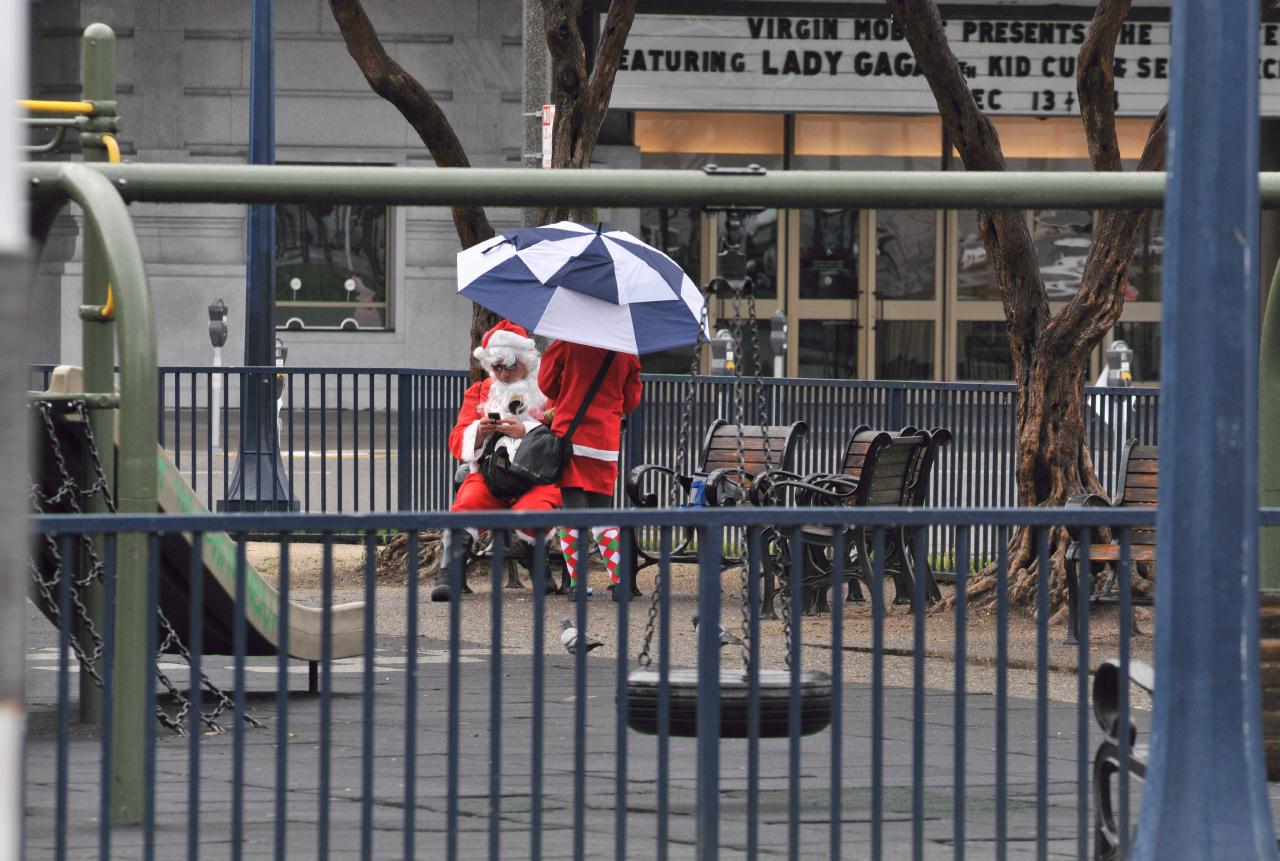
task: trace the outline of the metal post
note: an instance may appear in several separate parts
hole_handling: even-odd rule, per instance
[[[26,85],[26,3],[21,0],[0,0],[0,18],[8,23],[0,32],[0,283],[10,286],[0,307],[0,349],[4,350],[4,365],[12,370],[0,377],[0,458],[12,465],[26,461],[27,419],[25,405],[25,375],[14,371],[25,365],[26,317],[30,275],[23,256],[27,245],[26,203],[18,170],[20,138],[14,103]],[[22,858],[23,784],[25,713],[24,709],[26,556],[26,492],[22,469],[9,469],[0,474],[0,593],[0,858]]]
[[[414,441],[413,435],[414,421],[414,377],[402,373],[396,376],[397,400],[396,426],[397,430],[396,450],[397,464],[396,472],[397,480],[397,511],[408,511],[413,509]]]
[[[1278,262],[1272,278],[1262,330],[1260,356],[1260,370],[1259,438],[1264,441],[1275,440],[1280,432],[1280,262]],[[1280,448],[1273,444],[1259,445],[1260,505],[1270,507],[1280,506]],[[1260,530],[1259,547],[1260,584],[1263,589],[1280,589],[1280,527],[1265,527]]]
[[[1166,197],[1167,236],[1163,312],[1161,441],[1176,454],[1162,463],[1159,493],[1155,703],[1147,779],[1134,859],[1209,858],[1277,859],[1268,799],[1261,729],[1257,573],[1258,483],[1257,421],[1259,156],[1258,7],[1256,0],[1174,0],[1171,69],[1169,182]]]
[[[114,320],[91,310],[107,305],[110,288],[107,275],[105,253],[95,232],[85,229],[83,245],[83,288],[82,339],[84,383],[87,392],[113,392],[115,385]],[[85,163],[103,163],[109,160],[102,134],[118,131],[118,124],[113,116],[116,97],[116,40],[112,28],[96,22],[84,30],[81,43],[82,100],[96,105],[91,125],[79,135]],[[84,722],[98,722],[101,718],[101,693],[89,673],[79,675],[79,719]],[[103,608],[102,585],[90,584],[83,597],[87,614],[97,629],[102,630]],[[90,413],[90,423],[95,438],[103,445],[114,436],[113,417],[110,411],[96,410]],[[88,513],[100,514],[107,512],[106,499],[96,494],[89,502]],[[115,458],[103,458],[102,467],[110,487],[114,487]],[[92,638],[87,629],[80,633],[85,654],[93,654]],[[95,536],[95,541],[100,546],[101,536]]]
[[[242,379],[244,409],[241,418],[241,446],[225,498],[218,502],[218,509],[231,511],[296,510],[299,504],[292,500],[287,474],[280,461],[273,404],[275,400],[273,374],[252,372]],[[266,367],[274,365],[274,206],[255,203],[248,208],[248,229],[245,326],[245,365]],[[274,0],[253,0],[250,84],[249,162],[254,165],[274,165]]]

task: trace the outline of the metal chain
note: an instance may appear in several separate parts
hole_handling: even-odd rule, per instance
[[[35,480],[29,481],[29,495],[33,510],[44,511],[60,506],[74,513],[83,513],[82,504],[101,494],[106,510],[114,514],[117,510],[84,401],[71,402],[70,407],[81,423],[92,473],[92,484],[81,489],[64,456],[52,415],[55,406],[49,401],[36,401],[31,404],[40,417],[57,470],[57,491],[44,496]],[[80,535],[77,542],[87,561],[84,576],[71,575],[71,601],[75,610],[74,619],[94,644],[92,651],[86,654],[80,637],[70,637],[70,644],[81,666],[100,688],[104,684],[97,667],[104,652],[104,640],[83,602],[81,592],[93,584],[104,581],[105,565],[90,535]],[[180,734],[187,734],[186,718],[190,714],[191,700],[156,666],[157,681],[180,706],[172,717],[157,702],[156,715],[160,723]],[[201,671],[200,683],[213,697],[212,710],[201,713],[201,722],[215,733],[223,732],[216,719],[233,707],[232,700]],[[191,665],[190,653],[161,608],[157,607],[157,615],[163,636],[157,650],[156,660],[164,654],[175,654]],[[44,578],[36,559],[29,559],[29,567],[40,596],[59,626],[63,623],[55,591],[59,577]],[[62,558],[55,538],[48,534],[43,538],[55,572],[60,572],[71,562]],[[251,716],[245,715],[246,722],[256,727],[263,726]]]
[[[687,465],[690,430],[692,424],[701,354],[701,340],[693,349],[678,434],[675,473],[683,476]],[[655,633],[660,593],[666,573],[660,564],[652,593],[641,651],[637,659],[639,666],[646,668],[652,664],[651,645]],[[700,317],[699,333],[707,331],[709,297],[704,296]],[[671,482],[668,491],[668,507],[675,507],[678,502],[678,487],[675,482]]]

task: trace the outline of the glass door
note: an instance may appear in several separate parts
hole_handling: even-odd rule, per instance
[[[788,343],[788,374],[801,377],[856,379],[863,374],[865,343],[864,330],[867,274],[862,250],[867,212],[853,209],[808,209],[787,212],[789,244],[793,251],[788,257],[786,294],[789,324]]]
[[[870,299],[871,323],[868,333],[868,378],[900,380],[938,380],[942,347],[940,285],[942,269],[940,214],[932,211],[900,211],[884,210],[869,214],[868,222],[875,226],[875,261]]]

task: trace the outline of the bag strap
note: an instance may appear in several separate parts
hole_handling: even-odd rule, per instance
[[[609,351],[591,384],[583,401],[569,427],[562,438],[566,445],[571,443],[572,437],[585,415],[588,408],[598,391],[616,355],[616,351]]]

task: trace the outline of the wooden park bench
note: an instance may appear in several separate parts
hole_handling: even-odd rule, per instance
[[[1095,860],[1110,861],[1117,857],[1120,842],[1116,800],[1113,796],[1112,780],[1121,769],[1119,708],[1122,680],[1118,659],[1111,659],[1099,667],[1095,674],[1092,690],[1094,715],[1105,736],[1095,751],[1093,768]],[[1259,637],[1262,723],[1267,781],[1280,781],[1280,590],[1263,590],[1259,597],[1260,620]],[[1130,720],[1128,767],[1131,775],[1138,780],[1145,781],[1150,746],[1145,739],[1140,740],[1137,726]],[[1129,681],[1151,694],[1154,689],[1154,669],[1144,661],[1134,659],[1129,662]],[[1135,814],[1130,827],[1137,823]]]
[[[624,484],[630,504],[638,508],[719,506],[749,504],[750,491],[757,476],[762,472],[791,469],[799,441],[807,434],[807,423],[800,421],[787,425],[745,425],[740,427],[718,418],[707,430],[696,470],[683,475],[664,465],[640,465],[630,471]],[[680,529],[669,560],[674,563],[692,563],[698,561],[693,532]],[[659,562],[658,552],[649,550],[633,531],[631,542],[634,560],[632,571],[637,575],[643,569]],[[741,563],[744,558],[731,552],[723,552],[721,568],[728,568]],[[745,474],[739,462],[739,437]],[[638,594],[633,579],[632,592]]]
[[[909,427],[896,434],[863,426],[853,432],[840,460],[838,472],[803,476],[775,471],[760,482],[757,493],[774,505],[866,507],[870,506],[913,506],[925,503],[930,474],[939,446],[949,443],[952,434],[947,430],[924,431]],[[802,565],[806,612],[828,611],[827,594],[832,568],[832,549],[837,530],[832,526],[814,525],[802,527]],[[910,603],[915,588],[912,530],[897,526],[888,530],[885,549],[885,571],[895,579],[895,603]],[[859,581],[869,586],[873,579],[871,551],[873,529],[855,524],[844,531],[846,552],[844,575],[850,600],[863,600]],[[772,536],[767,577],[786,580],[791,565],[790,543],[784,534]],[[929,600],[941,597],[930,568],[925,567]]]
[[[1157,446],[1139,445],[1132,439],[1122,449],[1118,483],[1119,497],[1113,502],[1095,494],[1080,494],[1069,499],[1066,507],[1155,507],[1157,503],[1158,479],[1158,450]],[[1091,569],[1083,582],[1083,587],[1089,596],[1094,571],[1110,565],[1111,571],[1100,593],[1090,598],[1093,603],[1113,603],[1118,602],[1116,570],[1121,562],[1154,564],[1156,559],[1156,535],[1154,527],[1136,527],[1130,530],[1129,556],[1122,560],[1122,545],[1112,542],[1091,542],[1088,549]],[[1078,603],[1082,582],[1079,561],[1083,552],[1078,540],[1069,545],[1065,557],[1069,606],[1068,643],[1076,642],[1078,627]],[[1138,594],[1131,599],[1134,604],[1150,604],[1152,599]]]

